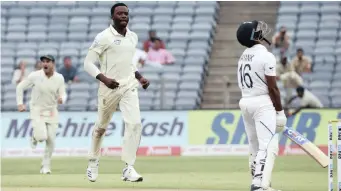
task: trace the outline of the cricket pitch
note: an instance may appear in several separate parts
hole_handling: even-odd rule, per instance
[[[121,180],[121,172],[124,166],[118,157],[102,157],[99,169],[99,176],[96,182],[88,182],[86,175],[87,159],[68,157],[62,158],[54,157],[52,163],[52,174],[48,175],[39,174],[41,158],[29,159],[2,159],[2,175],[1,180],[2,190],[7,191],[118,191],[214,191],[222,190],[237,191],[244,191],[250,189],[251,177],[248,166],[248,157],[139,157],[136,163],[136,170],[144,177],[144,181],[139,183],[125,182]],[[277,158],[272,180],[272,184],[275,189],[295,191],[319,191],[327,189],[327,171],[319,166],[310,156],[286,156]]]
[[[66,191],[179,191],[180,189],[142,189],[93,189],[75,188],[64,188],[61,190]],[[30,187],[32,188],[4,188],[1,190],[6,191],[59,191],[62,189],[58,188],[34,188]],[[194,191],[192,190],[185,190],[181,189],[181,191]],[[203,191],[210,191],[208,190],[200,190]]]

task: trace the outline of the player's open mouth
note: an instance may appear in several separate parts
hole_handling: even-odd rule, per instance
[[[49,69],[47,68],[49,67],[44,67],[45,70]]]

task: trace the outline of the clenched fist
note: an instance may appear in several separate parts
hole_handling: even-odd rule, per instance
[[[18,104],[18,111],[21,112],[26,111],[26,106],[24,104],[20,104],[19,106]]]
[[[109,78],[105,77],[104,77],[102,81],[108,88],[113,89],[117,89],[115,88],[119,87],[119,83],[114,79]]]
[[[147,79],[142,77],[142,79],[141,77],[139,81],[143,88],[143,89],[147,89],[150,84],[150,83]]]
[[[58,104],[63,104],[63,101],[61,97],[59,97],[58,100]]]

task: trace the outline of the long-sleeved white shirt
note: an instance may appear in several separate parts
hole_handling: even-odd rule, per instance
[[[56,72],[50,77],[47,77],[43,70],[39,70],[31,73],[29,75],[26,79],[19,83],[16,90],[16,97],[18,105],[23,104],[23,94],[25,89],[32,88],[30,104],[30,115],[32,120],[38,118],[47,122],[58,122],[58,97],[62,98],[64,104],[66,102],[67,96],[65,88],[64,79],[62,75]]]
[[[138,38],[136,34],[128,29],[125,36],[120,35],[111,25],[109,27],[97,35],[93,43],[89,49],[89,52],[84,62],[84,68],[88,73],[94,77],[101,73],[108,77],[116,80],[121,86],[128,85],[133,85],[138,84],[134,74],[137,69],[134,62],[133,64],[133,59],[138,41]],[[99,93],[100,93],[109,89],[102,83],[100,83]],[[100,64],[100,70],[96,67],[95,63],[97,58],[99,58]]]
[[[18,69],[14,70],[14,71],[12,79],[12,84],[17,85],[17,82],[20,78],[22,74],[22,71],[19,69]],[[26,74],[29,74],[29,71],[26,70],[23,79],[27,78],[28,75]]]

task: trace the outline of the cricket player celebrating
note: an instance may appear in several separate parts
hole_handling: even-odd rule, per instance
[[[137,35],[133,32],[126,28],[129,21],[129,17],[128,7],[123,3],[117,3],[111,7],[111,17],[114,23],[97,35],[89,50],[84,62],[84,68],[93,77],[100,81],[100,85],[98,91],[98,118],[93,129],[92,142],[89,154],[89,161],[87,171],[87,176],[89,180],[93,182],[97,180],[101,143],[106,129],[114,113],[119,105],[124,120],[125,128],[122,149],[122,160],[127,164],[123,171],[122,179],[125,181],[138,182],[143,180],[142,176],[137,173],[134,168],[134,164],[136,159],[136,153],[140,143],[142,129],[138,95],[137,88],[139,82],[145,90],[149,85],[149,81],[141,76],[137,70],[135,65],[132,61],[134,56],[138,39]],[[100,71],[95,64],[98,59],[100,62]]]
[[[279,136],[278,132],[282,130],[286,123],[286,117],[282,108],[279,91],[276,82],[276,61],[275,56],[266,49],[261,43],[263,40],[270,44],[265,37],[270,31],[266,23],[259,21],[253,21],[251,22],[245,22],[240,25],[237,31],[237,38],[240,44],[247,47],[241,56],[238,63],[238,81],[239,87],[242,93],[242,97],[239,103],[242,113],[246,133],[249,141],[250,153],[249,163],[251,170],[252,178],[251,191],[276,191],[270,187],[271,181],[271,176],[275,159],[278,153]]]
[[[43,69],[30,73],[26,79],[19,83],[16,90],[16,97],[19,111],[22,112],[26,110],[25,106],[23,103],[23,94],[25,89],[32,88],[30,104],[30,117],[33,129],[33,137],[31,138],[32,148],[36,147],[38,142],[46,141],[46,145],[40,173],[45,174],[50,174],[51,157],[54,150],[55,144],[56,131],[58,127],[58,112],[57,105],[65,102],[67,98],[63,76],[55,71],[55,60],[53,56],[48,55],[40,57]]]

